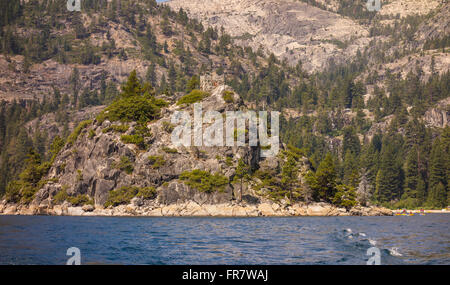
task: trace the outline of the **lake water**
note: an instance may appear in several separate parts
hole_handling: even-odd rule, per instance
[[[81,253],[82,264],[229,264],[235,265],[246,264],[366,264],[368,249],[374,246],[381,250],[381,264],[450,264],[450,214],[429,214],[425,216],[363,217],[304,217],[282,218],[178,218],[94,217],[0,216],[0,264],[65,264],[68,258],[65,253],[69,247],[78,247]]]

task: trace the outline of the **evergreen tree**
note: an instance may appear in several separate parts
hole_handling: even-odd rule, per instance
[[[236,174],[235,178],[240,184],[240,199],[238,200],[242,201],[243,191],[243,183],[249,179],[250,177],[250,166],[246,164],[242,158],[240,158],[236,169]]]
[[[310,171],[306,178],[307,182],[313,191],[313,199],[316,201],[324,201],[331,202],[335,194],[336,188],[336,175],[335,166],[331,154],[327,152],[327,154],[320,164],[316,172],[314,173]]]
[[[122,98],[128,98],[142,95],[143,91],[142,87],[137,76],[137,74],[135,70],[133,70],[130,74],[130,75],[127,81],[122,87],[122,92],[121,94]]]
[[[361,146],[360,143],[359,139],[354,130],[352,127],[349,127],[344,130],[343,147],[343,153],[344,155],[349,151],[356,155],[359,155]]]
[[[439,184],[434,184],[434,185],[430,187],[427,204],[431,207],[436,208],[443,208],[447,206],[447,202],[446,191],[444,184],[441,182],[437,183]]]
[[[287,159],[282,168],[281,178],[281,182],[285,188],[286,189],[288,189],[289,193],[289,198],[291,202],[293,197],[293,195],[292,197],[293,189],[297,181],[298,172],[297,163],[297,162],[294,156],[290,154],[288,154]]]
[[[148,83],[149,82],[154,88],[156,85],[157,78],[156,75],[156,67],[154,63],[152,62],[149,66],[147,70],[146,77],[145,77]]]
[[[359,168],[357,160],[356,155],[349,150],[347,150],[347,151],[344,158],[344,165],[343,170],[344,174],[343,181],[346,184],[351,186],[355,188],[358,186],[359,182]]]
[[[427,203],[431,206],[436,207],[444,207],[447,201],[446,192],[446,188],[447,184],[445,164],[444,156],[442,152],[440,139],[438,137],[434,142],[432,148],[431,155],[429,173],[429,191]]]
[[[414,208],[419,206],[424,202],[425,192],[425,184],[418,167],[417,156],[417,152],[416,147],[410,151],[407,157],[405,164],[405,173],[404,192],[401,199],[407,203],[406,206],[408,208]]]
[[[401,191],[401,179],[400,170],[396,163],[396,151],[392,143],[383,144],[381,156],[380,168],[377,175],[376,182],[376,197],[379,202],[384,203],[392,201]]]

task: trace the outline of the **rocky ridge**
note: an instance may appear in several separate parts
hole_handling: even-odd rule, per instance
[[[82,131],[74,142],[66,145],[55,159],[42,188],[35,194],[34,199],[29,205],[8,204],[4,200],[0,205],[0,213],[6,215],[14,214],[23,215],[43,214],[48,215],[147,216],[299,216],[310,215],[325,216],[348,215],[390,215],[390,210],[371,207],[358,207],[348,210],[324,203],[307,204],[303,203],[290,203],[286,197],[277,203],[264,195],[264,189],[255,190],[252,183],[245,185],[242,201],[238,202],[240,184],[233,182],[228,183],[222,191],[203,192],[189,186],[179,179],[182,172],[196,169],[222,174],[230,182],[237,173],[235,166],[241,157],[252,169],[277,169],[281,162],[280,157],[262,158],[260,147],[177,147],[172,143],[171,134],[174,127],[170,122],[173,112],[184,110],[193,113],[192,106],[173,104],[162,109],[162,118],[146,124],[150,133],[144,137],[147,147],[143,149],[134,144],[124,143],[121,139],[123,135],[133,135],[138,127],[136,123],[124,123],[122,132],[113,131],[118,122],[95,120]],[[212,90],[211,95],[201,101],[203,109],[221,112],[246,109],[243,100],[226,85],[221,85]],[[151,187],[157,191],[154,198],[135,197],[126,205],[104,207],[112,190],[130,186],[142,188]],[[57,201],[56,196],[63,191],[70,196],[86,195],[94,201],[77,207],[66,201]],[[300,160],[299,175],[300,181],[309,168],[309,161],[305,158]],[[223,95],[225,91],[232,92],[232,100],[224,100]]]

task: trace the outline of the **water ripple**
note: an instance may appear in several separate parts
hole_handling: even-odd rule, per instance
[[[404,217],[345,217],[251,218],[130,218],[80,217],[22,217],[0,216],[0,264],[65,264],[67,259],[66,250],[70,247],[80,247],[83,264],[365,264],[368,258],[366,254],[368,248],[375,246],[381,250],[381,264],[450,264],[450,215],[437,214],[435,215]]]

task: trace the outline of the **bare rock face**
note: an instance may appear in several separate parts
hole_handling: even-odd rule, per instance
[[[227,187],[226,191],[220,192],[219,191],[211,193],[200,192],[178,181],[175,181],[161,187],[158,194],[158,202],[165,205],[185,203],[189,201],[193,201],[199,205],[208,204],[220,204],[230,202],[232,199],[232,194],[231,187]]]
[[[405,17],[411,15],[422,15],[427,14],[438,7],[441,1],[435,0],[393,0],[395,1],[389,1],[388,5],[383,3],[380,11],[379,11],[381,15],[385,15]]]
[[[369,42],[367,29],[353,21],[331,12],[325,11],[298,1],[282,0],[213,0],[209,1],[197,0],[172,0],[166,4],[175,10],[182,8],[187,11],[189,15],[197,18],[207,26],[222,27],[235,39],[237,43],[249,46],[256,50],[262,45],[269,52],[286,59],[291,63],[296,64],[300,59],[303,63],[304,70],[313,71],[321,70],[326,67],[331,59],[336,63],[344,62],[351,56],[355,55],[358,49],[362,50]]]
[[[424,118],[424,119],[426,126],[431,127],[444,128],[449,125],[450,125],[450,97],[449,97],[437,103],[435,107],[430,109],[425,113]]]

